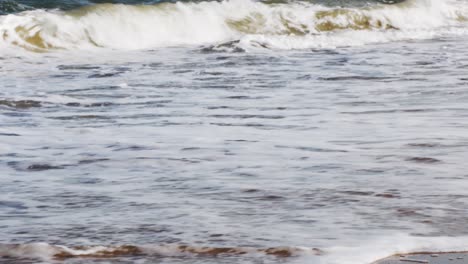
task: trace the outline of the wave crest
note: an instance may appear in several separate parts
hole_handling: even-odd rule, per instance
[[[131,5],[105,4],[90,6],[70,11],[56,11],[34,10],[0,17],[0,45],[18,46],[35,51],[45,51],[57,49],[89,49],[98,47],[116,49],[147,49],[171,46],[217,44],[237,40],[248,47],[251,43],[266,42],[265,46],[273,48],[315,48],[357,45],[408,39],[422,39],[444,34],[467,34],[466,19],[468,15],[468,8],[463,3],[453,0],[414,0],[392,5],[377,5],[358,8],[332,8],[314,4],[301,2],[270,4],[248,0],[228,0],[222,2],[178,3],[165,3],[154,5]]]

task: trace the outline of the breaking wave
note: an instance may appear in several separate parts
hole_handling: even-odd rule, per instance
[[[255,47],[277,49],[328,48],[413,39],[425,39],[451,34],[459,35],[468,33],[466,25],[468,10],[466,3],[454,0],[412,0],[392,5],[377,4],[360,7],[331,7],[307,2],[267,3],[250,0],[227,0],[220,2],[181,2],[146,5],[103,4],[87,6],[69,11],[39,9],[0,16],[0,46],[17,46],[34,51],[64,50],[101,48],[120,49],[149,49],[171,46],[194,46],[211,45],[222,48],[224,42],[242,48]]]
[[[328,247],[323,250],[318,248],[289,246],[260,248],[256,247],[220,247],[180,244],[142,245],[92,246],[74,246],[74,247],[44,243],[8,244],[0,244],[0,258],[12,260],[18,259],[48,261],[62,261],[70,259],[83,258],[91,259],[128,258],[136,257],[145,259],[156,258],[186,257],[191,258],[234,257],[266,257],[296,259],[292,263],[348,264],[379,263],[377,260],[391,256],[405,254],[403,255],[456,252],[467,253],[466,237],[414,237],[401,234],[370,241],[364,241],[353,246],[340,246]]]
[[[73,258],[116,258],[121,257],[144,256],[174,257],[185,256],[214,257],[221,256],[236,256],[250,254],[260,254],[283,258],[296,256],[306,254],[318,255],[322,253],[319,249],[313,248],[289,247],[256,248],[240,247],[202,247],[170,244],[166,245],[138,246],[131,245],[113,246],[89,246],[69,247],[44,243],[31,243],[29,244],[0,244],[0,257],[51,260],[61,260]]]

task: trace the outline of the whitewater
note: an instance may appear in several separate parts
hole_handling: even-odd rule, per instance
[[[404,40],[428,39],[446,35],[467,35],[466,21],[468,16],[468,8],[463,1],[449,0],[413,0],[392,5],[383,4],[354,7],[331,7],[316,3],[300,2],[268,3],[249,0],[229,0],[218,2],[181,2],[144,5],[104,4],[87,6],[69,11],[51,10],[34,10],[1,16],[0,24],[1,45],[5,47],[12,45],[35,51],[54,50],[66,50],[104,48],[129,50],[179,46],[221,45],[235,41],[238,48],[264,47],[271,49],[299,49],[343,47]]]
[[[466,166],[468,139],[468,77],[468,1],[462,0],[355,1],[327,0],[294,1],[276,0],[261,1],[245,0],[205,1],[0,0],[0,264],[139,264],[162,263],[219,264],[223,263],[368,264],[392,255],[413,252],[468,251],[467,211],[468,195]]]

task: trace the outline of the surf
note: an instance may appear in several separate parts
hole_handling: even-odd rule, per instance
[[[9,47],[14,46],[33,51],[105,49],[129,50],[150,49],[175,46],[192,46],[217,45],[234,41],[235,45],[242,48],[260,47],[274,49],[329,48],[404,40],[425,39],[446,35],[465,35],[468,31],[466,24],[468,9],[461,1],[413,0],[391,5],[377,4],[360,7],[333,7],[306,2],[268,3],[249,0],[227,0],[220,2],[181,2],[146,5],[102,4],[87,6],[67,11],[38,9],[0,16],[0,46]]]
[[[386,261],[396,261],[403,258],[412,259],[450,253],[454,256],[466,253],[466,237],[415,237],[402,234],[396,234],[392,236],[384,236],[375,240],[365,241],[353,246],[335,246],[323,248],[298,246],[257,247],[219,246],[202,245],[198,244],[191,245],[183,243],[179,244],[111,245],[69,246],[52,244],[40,242],[20,244],[0,244],[0,258],[37,260],[59,262],[69,259],[115,259],[133,257],[139,257],[145,259],[187,257],[192,259],[260,256],[286,260],[292,263],[336,264],[387,263]]]

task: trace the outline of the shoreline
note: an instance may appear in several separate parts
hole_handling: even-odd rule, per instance
[[[468,251],[455,251],[451,252],[416,252],[400,254],[396,254],[376,261],[371,264],[400,264],[419,263],[442,264],[468,264]]]

